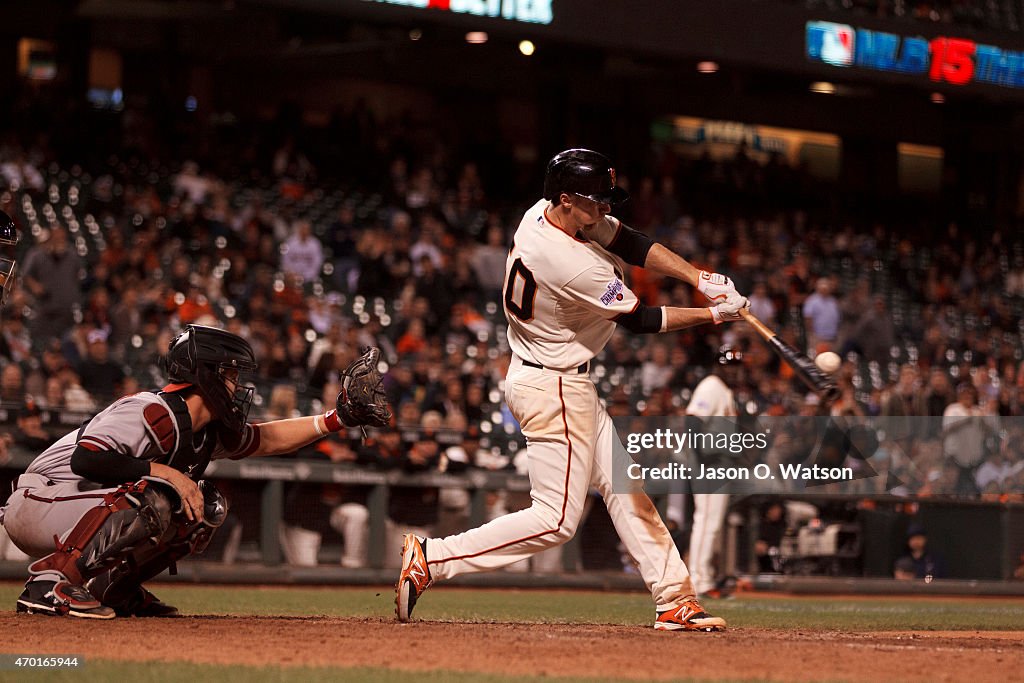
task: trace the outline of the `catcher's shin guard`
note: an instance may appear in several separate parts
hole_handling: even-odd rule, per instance
[[[131,612],[135,601],[139,598],[140,585],[169,568],[175,574],[177,561],[192,554],[200,554],[206,549],[216,529],[224,523],[228,509],[227,500],[211,482],[200,480],[199,485],[204,497],[204,517],[202,522],[187,522],[183,516],[176,514],[172,517],[171,524],[158,543],[142,545],[136,548],[119,563],[92,579],[86,586],[99,601],[116,609],[120,613]]]
[[[124,485],[105,495],[101,504],[85,513],[63,542],[55,537],[56,551],[30,565],[29,573],[33,575],[57,573],[73,585],[79,585],[120,560],[136,546],[148,540],[156,544],[171,524],[171,498],[151,482],[141,481]]]

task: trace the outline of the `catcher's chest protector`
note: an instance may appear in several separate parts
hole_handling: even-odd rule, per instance
[[[182,472],[195,481],[199,480],[207,467],[216,442],[213,430],[207,428],[203,430],[201,444],[195,446],[191,417],[184,399],[176,393],[159,392],[158,396],[164,401],[171,410],[171,414],[175,424],[174,429],[176,439],[173,447],[162,460],[169,466]]]

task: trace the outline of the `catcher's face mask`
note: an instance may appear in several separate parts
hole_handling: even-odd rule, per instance
[[[0,210],[0,247],[5,253],[0,254],[0,306],[4,305],[8,300],[14,284],[16,262],[14,258],[14,252],[19,240],[18,233],[11,216]]]
[[[240,416],[239,430],[246,421],[251,407],[255,388],[248,383],[248,377],[243,378],[238,367],[225,365],[221,365],[218,369],[218,374],[223,382],[228,394],[231,398],[231,413]],[[252,371],[247,370],[247,374]]]
[[[195,387],[217,419],[229,430],[239,432],[244,428],[252,402],[254,389],[244,384],[245,374],[255,372],[257,365],[251,348],[247,341],[236,335],[219,329],[196,325],[190,325],[171,342],[167,359],[169,379],[173,382],[189,384]]]
[[[0,257],[0,306],[5,305],[13,289],[15,278],[16,261],[12,258]]]

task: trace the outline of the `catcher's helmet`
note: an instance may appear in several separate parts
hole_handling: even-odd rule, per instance
[[[0,254],[0,306],[4,305],[13,287],[16,260],[4,254]],[[13,220],[7,213],[0,211],[0,245],[11,247],[17,246],[19,238],[18,232]]]
[[[165,390],[173,391],[192,386],[207,403],[216,418],[230,430],[240,432],[244,427],[252,401],[253,389],[241,385],[241,373],[252,373],[258,368],[252,348],[246,340],[236,335],[220,329],[201,325],[189,325],[170,342],[166,365],[170,385]],[[229,391],[226,381],[233,380],[235,386],[234,391]],[[238,371],[238,376],[233,378],[226,375],[231,370]]]
[[[544,186],[544,198],[548,200],[557,200],[561,193],[574,194],[585,197],[594,201],[615,206],[624,203],[629,197],[627,190],[616,186],[616,173],[609,158],[600,153],[585,149],[569,149],[557,154],[548,162]]]

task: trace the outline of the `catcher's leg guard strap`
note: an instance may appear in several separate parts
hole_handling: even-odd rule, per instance
[[[33,563],[29,568],[30,574],[58,573],[73,584],[82,585],[85,580],[101,572],[111,561],[116,561],[131,547],[148,538],[158,539],[169,526],[171,511],[167,495],[161,492],[159,487],[143,481],[121,487],[105,496],[102,503],[85,513],[63,542],[57,541],[57,551]]]
[[[89,510],[82,516],[62,543],[55,535],[56,552],[40,559],[28,566],[30,574],[39,575],[54,572],[59,574],[73,584],[81,585],[83,579],[75,564],[81,555],[81,548],[85,546],[114,512],[130,508],[131,504],[126,496],[129,490],[133,490],[137,485],[120,487],[116,490],[105,495],[99,505]]]
[[[198,483],[204,497],[204,521],[199,523],[188,523],[181,514],[174,514],[158,543],[148,543],[136,546],[125,553],[122,560],[108,570],[95,577],[86,585],[90,592],[104,604],[116,608],[126,607],[139,596],[139,586],[171,567],[173,575],[177,560],[203,551],[209,543],[213,533],[224,522],[228,507],[228,502],[212,483],[204,480]]]

